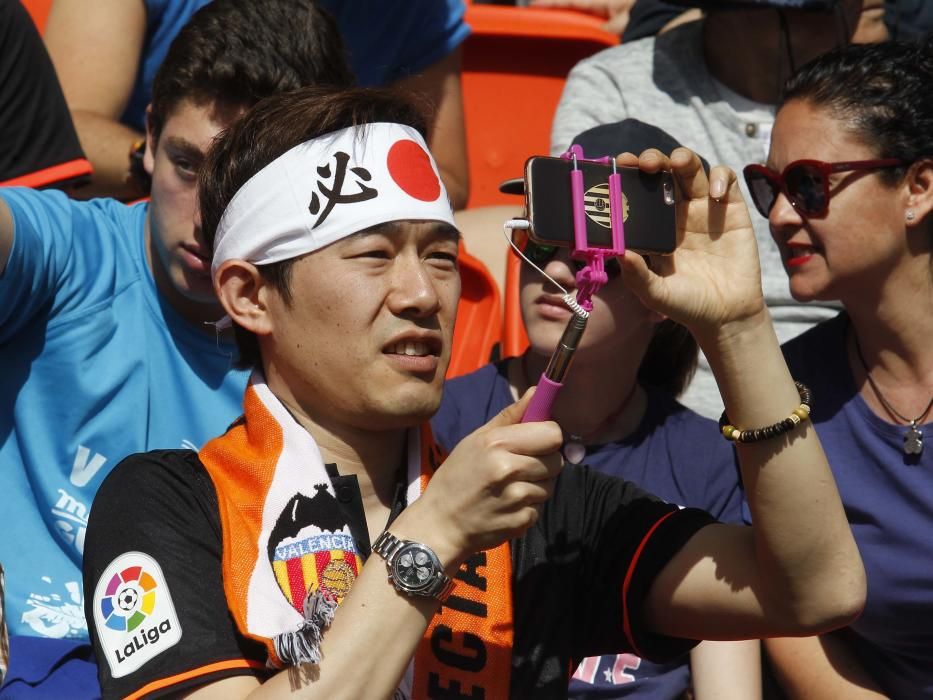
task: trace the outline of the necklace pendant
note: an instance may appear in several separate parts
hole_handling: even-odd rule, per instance
[[[586,455],[586,449],[577,436],[571,436],[564,444],[562,448],[562,453],[567,463],[574,465],[581,464]]]
[[[922,453],[923,447],[923,432],[919,429],[915,423],[911,423],[910,427],[904,437],[904,444],[903,449],[905,454],[912,455],[918,455]]]

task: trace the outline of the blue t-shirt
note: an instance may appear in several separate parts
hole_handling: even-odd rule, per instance
[[[453,51],[469,35],[469,27],[464,23],[465,5],[461,0],[318,0],[317,4],[335,16],[347,51],[349,63],[358,83],[363,86],[386,85],[423,70]],[[145,110],[151,100],[152,83],[173,39],[193,14],[211,0],[145,0],[147,16],[145,41],[141,56],[139,70],[127,107],[121,120],[125,125],[143,130]]]
[[[671,503],[702,508],[724,522],[741,522],[742,498],[738,468],[732,446],[720,437],[717,424],[689,410],[664,391],[648,387],[646,412],[638,428],[622,441],[588,447],[586,463],[595,469],[627,480]],[[569,697],[604,698],[634,697],[643,698],[677,698],[689,685],[689,656],[664,664],[656,664],[631,654],[587,658],[580,664],[570,684]],[[436,440],[448,450],[513,402],[507,378],[507,362],[488,365],[468,375],[447,381],[441,407],[432,422]]]
[[[0,279],[0,487],[3,501],[0,558],[6,571],[6,613],[11,633],[65,639],[87,639],[80,568],[88,514],[96,489],[114,466],[127,455],[156,448],[199,447],[240,415],[247,373],[230,369],[234,349],[182,319],[158,294],[144,254],[144,232],[147,204],[127,206],[113,200],[74,201],[59,193],[5,188],[0,191],[14,219],[14,240],[7,267]]]
[[[211,0],[144,0],[146,15],[146,24],[144,40],[135,81],[125,109],[120,121],[124,124],[141,132],[145,130],[145,111],[151,100],[152,83],[159,68],[167,55],[171,43],[181,29],[196,11],[207,4]]]
[[[335,17],[348,53],[349,64],[360,86],[386,85],[424,70],[449,54],[465,40],[469,33],[469,27],[464,23],[465,3],[461,0],[318,0],[318,4]]]
[[[786,343],[783,348],[792,376],[812,389],[813,401],[811,417],[830,464],[866,570],[868,586],[866,609],[851,627],[851,639],[860,662],[892,698],[933,698],[933,438],[933,422],[921,426],[927,443],[919,460],[909,458],[902,452],[905,427],[888,423],[876,415],[859,395],[849,366],[846,343],[849,321],[845,312]]]

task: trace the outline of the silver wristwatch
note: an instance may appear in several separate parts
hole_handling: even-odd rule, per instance
[[[445,574],[439,560],[433,551],[424,544],[399,539],[388,531],[384,531],[373,544],[372,551],[378,554],[385,559],[388,571],[388,577],[398,591],[410,596],[432,597],[444,603],[450,595],[453,585],[451,578]]]

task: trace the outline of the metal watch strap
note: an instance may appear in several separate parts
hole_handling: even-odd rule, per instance
[[[391,562],[393,555],[406,543],[396,537],[389,531],[385,529],[372,545],[372,551],[380,555],[387,563]]]
[[[397,538],[386,529],[376,540],[372,546],[372,551],[384,559],[390,572],[389,578],[398,591],[410,596],[431,597],[437,599],[442,603],[446,602],[453,588],[453,580],[441,570],[437,571],[433,585],[428,589],[420,593],[406,589],[397,581],[391,575],[395,557],[399,551],[407,544],[415,544],[427,550],[431,551],[429,547],[420,543],[415,543]]]

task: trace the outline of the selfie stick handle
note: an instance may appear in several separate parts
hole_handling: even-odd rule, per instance
[[[550,420],[551,412],[559,392],[563,385],[563,380],[570,366],[575,352],[586,326],[587,318],[576,313],[568,323],[556,348],[550,359],[547,367],[538,382],[536,390],[522,419],[522,423]]]

